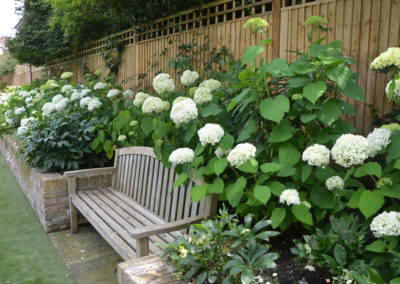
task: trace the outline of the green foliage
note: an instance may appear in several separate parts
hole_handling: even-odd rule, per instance
[[[270,221],[264,220],[254,223],[251,215],[245,216],[243,224],[240,223],[236,215],[229,215],[226,209],[222,209],[216,220],[205,220],[200,224],[196,224],[191,227],[192,231],[187,237],[180,236],[174,243],[167,245],[163,245],[165,249],[163,256],[168,261],[173,263],[177,267],[178,273],[186,283],[190,283],[194,280],[198,283],[254,283],[255,277],[261,274],[266,269],[276,268],[275,260],[279,257],[276,253],[268,252],[270,247],[268,243],[271,237],[278,235],[278,232],[267,230],[271,223]]]
[[[5,56],[1,58],[0,65],[0,76],[4,76],[8,74],[13,72],[17,63],[15,59],[9,56]]]
[[[45,65],[56,59],[62,58],[64,56],[73,53],[75,50],[73,46],[70,42],[66,41],[59,25],[49,26],[49,20],[52,14],[52,10],[49,3],[47,1],[19,0],[19,11],[23,16],[21,27],[18,30],[15,37],[8,40],[7,43],[8,49],[13,58],[15,58],[21,64],[25,63],[37,66]]]

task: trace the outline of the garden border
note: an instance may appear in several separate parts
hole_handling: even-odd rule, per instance
[[[59,173],[42,173],[36,168],[32,168],[26,163],[22,161],[17,157],[18,149],[18,141],[8,135],[2,135],[0,138],[0,151],[8,163],[17,181],[39,219],[46,232],[52,232],[64,230],[70,228],[70,221],[69,216],[70,212],[69,205],[69,199],[67,187],[67,179]],[[102,187],[106,187],[111,185],[111,175],[107,174],[99,174],[80,177],[77,181],[77,186],[80,190],[84,190]]]

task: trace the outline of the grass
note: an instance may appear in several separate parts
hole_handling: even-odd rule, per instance
[[[23,283],[46,284],[64,284],[75,283],[67,268],[47,235],[9,168],[2,156],[0,154],[0,283]]]

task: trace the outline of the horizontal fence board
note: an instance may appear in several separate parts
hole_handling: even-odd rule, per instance
[[[117,82],[125,88],[131,88],[138,85],[142,88],[151,88],[151,81],[158,72],[170,73],[178,87],[178,75],[169,68],[169,59],[177,56],[179,45],[198,43],[197,49],[204,47],[192,59],[191,63],[199,72],[204,66],[204,62],[209,59],[210,53],[224,46],[233,51],[235,60],[241,57],[246,48],[256,43],[258,39],[242,26],[252,16],[262,17],[271,24],[263,38],[272,37],[273,15],[273,0],[222,0],[205,5],[199,9],[188,10],[156,21],[139,29],[126,30],[103,39],[94,42],[62,62],[48,67],[32,67],[32,80],[42,78],[44,73],[48,75],[58,74],[63,70],[68,70],[74,73],[73,79],[83,83],[85,70],[94,71],[100,69],[105,70],[105,63],[101,52],[111,38],[123,43],[123,49]],[[378,74],[369,68],[371,60],[389,47],[399,44],[400,24],[398,17],[400,13],[400,0],[281,0],[280,17],[274,17],[279,20],[279,44],[274,45],[280,57],[284,57],[290,62],[295,60],[296,55],[287,50],[306,51],[309,44],[307,37],[311,27],[303,27],[304,21],[312,15],[319,15],[328,19],[329,23],[326,42],[341,40],[343,44],[343,54],[356,58],[358,65],[351,67],[360,74],[359,84],[366,94],[366,103],[355,102],[347,98],[343,99],[354,106],[356,110],[356,116],[346,118],[360,133],[367,134],[371,129],[371,123],[376,115],[380,116],[392,110],[394,104],[387,101],[384,89],[389,79],[388,75]],[[19,85],[29,83],[31,77],[28,66],[21,66],[15,73],[1,78],[11,85]],[[272,45],[268,45],[262,56],[271,61],[273,57]],[[137,79],[142,74],[148,74],[142,80]],[[313,41],[318,37],[314,34]]]

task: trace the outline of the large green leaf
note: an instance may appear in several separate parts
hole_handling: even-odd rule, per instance
[[[140,125],[141,125],[141,128],[146,136],[150,134],[153,130],[153,125],[152,118],[147,116],[143,118]]]
[[[188,175],[185,173],[181,173],[178,177],[174,182],[173,184],[173,188],[179,187],[181,185],[187,180],[188,180]]]
[[[259,54],[261,54],[264,50],[264,46],[262,45],[258,45],[254,46],[251,46],[246,49],[242,57],[242,65],[243,65],[254,62]]]
[[[379,253],[383,253],[387,247],[386,243],[384,241],[380,240],[377,240],[367,246],[365,249],[368,251]]]
[[[221,178],[218,178],[214,179],[213,183],[208,185],[208,193],[213,194],[222,194],[224,189],[224,182]]]
[[[343,91],[343,93],[347,96],[352,99],[357,100],[364,102],[365,102],[365,95],[363,91],[360,86],[359,86],[354,82],[351,80],[349,80],[346,86]]]
[[[238,135],[237,141],[238,143],[246,140],[250,138],[251,135],[257,128],[256,124],[252,119],[247,125],[243,127],[243,128],[239,133],[239,137]]]
[[[225,171],[226,168],[228,164],[228,160],[226,158],[222,158],[217,160],[213,163],[214,169],[214,173],[218,176]]]
[[[267,186],[259,186],[259,185],[254,187],[253,192],[255,198],[265,205],[267,203],[271,196],[271,191],[269,187]]]
[[[334,255],[337,262],[341,267],[345,267],[346,261],[347,261],[347,257],[346,252],[343,246],[339,243],[337,243],[334,248]]]
[[[310,195],[312,202],[318,207],[322,209],[333,209],[334,207],[333,198],[332,194],[327,190],[328,189],[315,187],[311,190]]]
[[[271,190],[272,193],[277,196],[280,196],[281,194],[285,189],[286,188],[285,185],[277,181],[271,181],[267,183],[267,184]]]
[[[344,89],[346,86],[353,72],[350,68],[347,67],[343,64],[342,64],[334,66],[330,66],[326,69],[326,73],[329,79],[336,83],[340,88]]]
[[[395,159],[399,159],[400,157],[400,131],[394,131],[391,136],[391,142],[388,147],[387,150],[388,154],[387,155],[387,161],[389,162]]]
[[[304,97],[305,97],[314,104],[318,99],[320,97],[323,95],[327,88],[326,83],[323,81],[316,81],[318,82],[310,83],[306,84],[306,85],[303,90],[303,93]]]
[[[282,168],[282,165],[277,163],[266,163],[262,165],[261,164],[260,169],[265,173],[272,173],[278,171]]]
[[[207,194],[207,190],[208,188],[207,184],[203,184],[201,185],[196,185],[191,189],[190,194],[191,198],[194,202],[198,202]]]
[[[358,178],[365,176],[370,175],[376,176],[380,178],[382,174],[382,169],[379,163],[375,162],[367,162],[369,163],[365,163],[359,168],[355,171],[354,176]]]
[[[257,172],[258,168],[258,163],[255,159],[251,159],[240,165],[238,169],[243,172],[247,173],[251,173],[253,174]]]
[[[375,214],[383,206],[384,202],[384,198],[382,192],[377,190],[373,191],[366,190],[364,191],[363,191],[360,197],[359,204],[359,208],[362,213],[367,219],[371,216]]]
[[[290,66],[293,71],[298,74],[305,74],[311,72],[315,70],[315,66],[310,62],[298,61],[293,63],[292,62],[291,66]]]
[[[289,140],[293,135],[295,129],[294,128],[288,120],[283,120],[276,126],[270,134],[269,139],[268,137],[268,142],[271,143],[283,142]]]
[[[262,116],[266,119],[279,123],[282,119],[283,118],[285,113],[289,111],[290,107],[290,102],[289,100],[286,96],[281,95],[277,96],[273,99],[272,98],[268,98],[264,100],[260,103],[260,112]]]
[[[294,147],[291,143],[286,143],[279,147],[279,162],[280,164],[284,164],[286,163],[292,166],[296,165],[299,160],[301,156],[301,153],[296,149],[298,148]]]
[[[233,145],[235,141],[233,136],[227,133],[226,133],[219,144],[219,146],[223,148],[224,149],[228,149],[232,148]]]
[[[323,104],[321,109],[318,113],[318,119],[322,122],[330,126],[338,119],[341,113],[341,111],[336,100],[332,99],[330,99]]]
[[[282,58],[277,58],[273,60],[268,64],[267,63],[265,70],[266,72],[270,72],[271,74],[272,75],[276,77],[282,77],[287,75],[287,72],[288,66],[286,62],[286,59]]]
[[[292,208],[292,212],[295,217],[300,221],[305,224],[309,225],[313,225],[312,216],[308,208],[303,204],[298,204],[300,205],[293,205]]]
[[[299,76],[293,77],[289,79],[288,78],[289,87],[292,88],[299,88],[304,86],[311,81],[310,77],[303,75],[304,76]]]
[[[211,103],[204,107],[201,112],[202,117],[216,116],[223,112],[223,109],[218,106],[218,105]]]
[[[237,103],[241,102],[247,95],[251,89],[252,88],[245,88],[241,93],[231,100],[231,101],[227,109],[229,111],[230,111],[235,107]],[[248,70],[250,69],[245,69]]]
[[[272,222],[272,228],[275,229],[280,225],[285,218],[286,214],[286,212],[285,208],[276,207],[272,212],[270,219]]]
[[[243,192],[247,182],[245,178],[243,177],[239,177],[233,185],[226,190],[226,195],[227,199],[231,206],[235,207],[238,206],[243,195]]]

